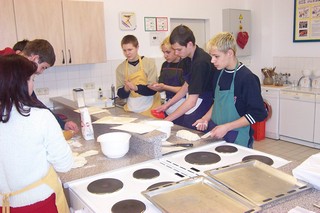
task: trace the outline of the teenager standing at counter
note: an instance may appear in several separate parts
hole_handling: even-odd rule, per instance
[[[66,172],[70,170],[73,164],[73,159],[71,150],[63,135],[59,126],[51,112],[45,108],[41,102],[31,96],[33,89],[34,79],[37,68],[36,64],[21,56],[13,54],[14,55],[0,56],[0,209],[4,212],[59,212],[69,212],[61,183],[55,171],[62,172]]]
[[[24,40],[16,43],[16,44],[20,44],[22,42],[23,49],[18,54],[23,56],[27,58],[31,61],[36,63],[37,67],[36,75],[37,73],[37,75],[41,74],[48,68],[54,65],[55,61],[55,55],[54,50],[52,46],[47,40],[41,39],[36,39],[31,41],[27,41],[24,44]],[[60,117],[52,112],[56,118],[62,130],[73,130],[76,134],[79,130],[78,126],[75,122],[71,121],[66,121],[68,122],[63,121]],[[3,55],[15,54],[17,52],[10,48],[6,48],[2,51],[0,51],[0,56]],[[37,97],[35,93],[33,91],[32,96],[37,99]],[[43,106],[45,106],[44,103]]]
[[[162,65],[159,78],[158,83],[154,83],[148,86],[151,89],[155,91],[162,92],[164,91],[166,96],[166,102],[170,100],[181,88],[184,83],[183,72],[183,63],[181,63],[181,58],[175,54],[174,50],[172,49],[170,44],[169,37],[166,37],[161,44],[161,50],[166,61]],[[178,108],[185,99],[181,99],[181,101],[172,106],[165,111],[166,115],[170,114],[177,108]]]
[[[140,113],[144,115],[152,117],[151,113],[151,109],[160,105],[161,104],[160,95],[159,93],[149,88],[148,89],[148,84],[152,84],[152,83],[157,81],[157,71],[156,66],[154,60],[143,56],[139,56],[138,52],[139,48],[139,44],[137,38],[132,35],[125,35],[121,41],[121,47],[126,60],[119,65],[116,70],[116,81],[117,95],[122,99],[128,99],[124,107],[125,110],[133,112]]]
[[[195,44],[195,38],[193,32],[186,25],[180,25],[173,30],[170,36],[170,42],[176,54],[183,59],[182,61],[184,68],[184,72],[185,82],[181,88],[171,100],[156,109],[158,111],[166,111],[168,108],[182,99],[186,96],[186,100],[173,112],[164,119],[167,120],[172,121],[177,124],[188,128],[195,129],[192,125],[195,121],[205,115],[205,114],[210,108],[213,102],[212,98],[213,92],[213,86],[212,81],[214,72],[216,70],[211,62],[211,56]]]
[[[193,124],[199,130],[211,129],[213,127],[208,127],[208,123],[211,119],[216,125],[211,131],[211,137],[222,138],[232,130],[232,136],[230,136],[228,142],[232,142],[247,147],[252,147],[253,141],[253,129],[251,128],[251,124],[262,121],[267,117],[267,112],[264,106],[263,99],[261,95],[260,83],[259,78],[248,69],[245,65],[238,61],[236,54],[236,41],[232,34],[227,32],[222,32],[213,37],[206,46],[212,58],[211,62],[221,71],[214,78],[215,91],[214,92],[214,103],[212,108],[207,113],[207,114]]]

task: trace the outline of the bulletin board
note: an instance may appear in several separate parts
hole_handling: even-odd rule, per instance
[[[320,0],[295,0],[294,3],[294,27],[293,32],[294,30],[293,41],[296,42],[315,42],[315,41],[319,42],[320,40]]]

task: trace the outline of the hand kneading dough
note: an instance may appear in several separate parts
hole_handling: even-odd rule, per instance
[[[190,141],[195,141],[200,139],[200,137],[198,135],[187,130],[179,130],[178,132],[177,130],[176,136]]]

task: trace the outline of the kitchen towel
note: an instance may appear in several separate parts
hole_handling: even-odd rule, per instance
[[[293,175],[298,179],[302,180],[309,183],[315,187],[316,189],[320,190],[320,153],[312,155],[308,158],[298,166],[294,169],[292,171]]]

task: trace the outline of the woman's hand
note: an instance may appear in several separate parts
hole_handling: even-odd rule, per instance
[[[154,83],[150,85],[148,85],[148,89],[149,88],[155,91],[160,92],[164,90],[164,86],[166,86],[162,83]]]
[[[137,91],[138,89],[138,87],[134,84],[128,80],[125,80],[125,90],[128,91],[126,90],[131,91]]]

